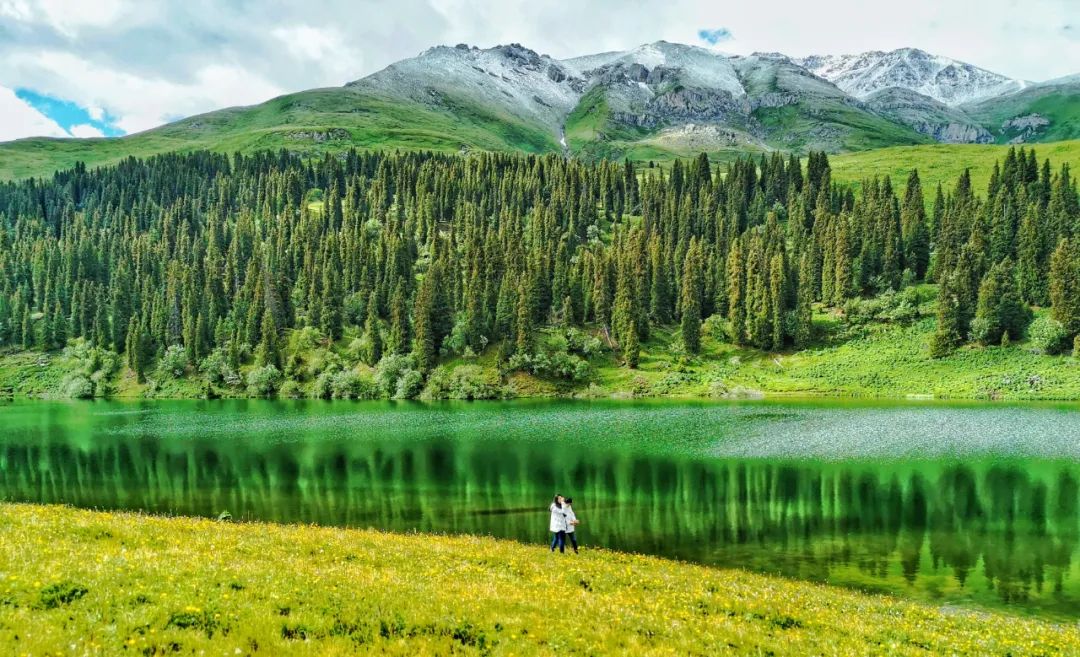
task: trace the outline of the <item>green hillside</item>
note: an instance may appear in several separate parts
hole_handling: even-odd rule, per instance
[[[345,88],[326,88],[282,96],[257,106],[225,109],[192,117],[148,131],[124,137],[108,139],[75,139],[31,138],[0,144],[0,180],[47,175],[83,161],[90,167],[113,164],[129,156],[142,157],[173,151],[211,150],[225,153],[283,149],[314,155],[353,148],[430,150],[450,153],[466,149],[536,152],[556,151],[559,147],[553,137],[510,116],[495,114],[462,98],[443,98],[439,109],[377,96]]]
[[[1002,161],[1011,146],[1005,145],[946,144],[928,144],[916,146],[900,146],[848,153],[830,157],[833,179],[842,182],[858,182],[871,176],[891,176],[895,184],[902,182],[912,168],[918,169],[924,190],[932,190],[940,182],[948,188],[965,169],[970,169],[973,187],[980,192],[985,191],[995,162]],[[1080,140],[1032,145],[1040,162],[1048,157],[1055,164],[1068,163],[1075,170],[1080,169]]]
[[[1033,86],[1013,94],[988,100],[973,106],[966,106],[965,111],[992,132],[999,143],[1006,143],[1017,138],[1026,142],[1048,142],[1080,139],[1080,82],[1067,80],[1059,82]]]

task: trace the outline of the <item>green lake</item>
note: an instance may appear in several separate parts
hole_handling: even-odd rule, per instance
[[[1069,405],[1010,405],[822,402],[513,402],[428,404],[281,401],[27,402],[0,404],[0,499],[212,517],[227,509],[235,519],[327,524],[404,531],[491,534],[547,548],[547,505],[556,490],[576,498],[580,540],[585,544],[891,593],[948,605],[994,606],[1059,619],[1080,619],[1080,407]]]

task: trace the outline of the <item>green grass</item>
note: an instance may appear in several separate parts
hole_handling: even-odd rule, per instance
[[[525,545],[487,538],[409,535],[305,526],[224,523],[207,520],[82,511],[64,507],[0,504],[0,644],[9,655],[83,654],[350,655],[360,652],[393,655],[547,655],[551,654],[636,655],[1068,655],[1080,651],[1080,631],[1074,626],[989,612],[944,608],[780,578],[589,549],[578,555],[550,554],[544,545]]]
[[[924,191],[931,202],[934,188],[940,182],[947,191],[952,189],[956,180],[966,167],[970,169],[974,188],[979,193],[985,193],[995,161],[1003,160],[1010,146],[1004,145],[944,144],[928,144],[915,146],[901,146],[830,156],[833,180],[844,182],[857,182],[872,176],[890,176],[894,183],[902,186],[912,168],[918,169]],[[1080,165],[1080,140],[1028,145],[1034,148],[1039,161],[1049,158],[1056,172],[1062,163],[1068,163],[1075,171]]]
[[[994,134],[999,143],[1005,143],[1020,134],[1014,129],[1004,129],[1001,124],[1008,120],[1037,113],[1051,122],[1047,126],[1041,127],[1032,135],[1024,135],[1026,139],[1041,142],[1047,142],[1080,139],[1080,84],[1073,83],[1068,85],[1030,87],[1018,93],[984,102],[969,109],[970,114]]]
[[[79,160],[92,167],[114,164],[129,156],[144,157],[167,152],[206,149],[226,153],[284,149],[315,155],[356,147],[362,149],[403,149],[454,152],[466,149],[544,152],[558,149],[555,137],[506,115],[493,114],[466,99],[444,96],[431,106],[385,98],[344,88],[314,90],[279,97],[258,106],[226,109],[190,118],[142,133],[114,139],[68,139],[34,138],[0,144],[0,180],[52,174],[55,170],[71,168]]]

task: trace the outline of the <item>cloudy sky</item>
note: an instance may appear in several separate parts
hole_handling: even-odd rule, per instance
[[[116,136],[144,130],[175,119],[225,106],[256,103],[282,93],[321,86],[341,85],[436,44],[467,43],[483,47],[515,41],[556,57],[627,48],[660,39],[713,47],[726,52],[780,51],[791,55],[836,54],[911,46],[960,59],[1010,76],[1038,81],[1080,72],[1080,0],[915,0],[881,3],[883,10],[870,10],[868,0],[777,0],[758,2],[723,0],[391,0],[305,0],[0,0],[0,141],[29,136]]]

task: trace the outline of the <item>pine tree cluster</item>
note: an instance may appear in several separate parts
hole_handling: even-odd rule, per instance
[[[805,163],[775,154],[715,166],[704,156],[662,170],[606,161],[590,164],[554,156],[357,152],[311,161],[284,152],[228,156],[206,152],[164,155],[89,171],[81,165],[47,179],[0,184],[0,345],[56,349],[75,336],[125,355],[127,365],[141,378],[174,345],[194,366],[212,355],[236,368],[248,363],[287,370],[282,345],[289,330],[311,326],[329,343],[352,331],[363,335],[363,359],[373,365],[387,356],[410,354],[424,373],[452,350],[497,348],[501,360],[534,351],[537,330],[545,325],[584,326],[604,336],[632,369],[653,326],[677,326],[686,352],[700,350],[704,318],[719,316],[732,342],[764,349],[799,348],[812,342],[812,304],[834,305],[927,278],[940,282],[939,327],[934,353],[944,354],[967,339],[996,343],[1004,334],[1016,338],[1030,317],[1029,305],[1053,304],[1053,316],[1071,336],[1080,333],[1080,208],[1067,166],[1052,176],[1049,162],[1037,167],[1034,152],[1019,150],[996,169],[986,199],[977,198],[965,172],[948,196],[939,188],[930,214],[914,171],[900,200],[888,179],[866,181],[857,188],[832,183],[827,156],[813,152]]]

